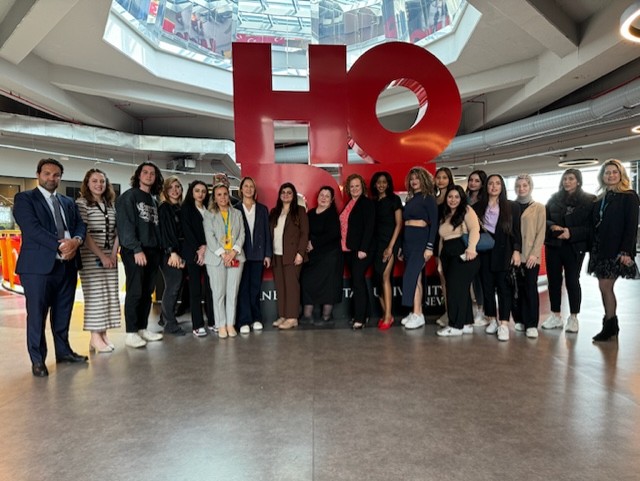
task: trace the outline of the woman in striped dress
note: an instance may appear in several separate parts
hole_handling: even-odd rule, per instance
[[[118,287],[117,253],[119,246],[115,222],[115,193],[105,173],[98,169],[93,168],[86,173],[77,202],[81,217],[87,226],[86,240],[80,250],[83,264],[80,276],[84,297],[84,330],[91,332],[90,351],[105,353],[113,352],[113,345],[107,337],[107,329],[120,328],[121,316]]]

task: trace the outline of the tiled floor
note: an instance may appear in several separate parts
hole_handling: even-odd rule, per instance
[[[618,281],[620,340],[594,345],[590,339],[598,330],[603,315],[595,279],[583,276],[585,296],[579,334],[542,331],[538,340],[530,340],[511,329],[511,341],[502,344],[478,328],[472,337],[437,339],[434,324],[414,332],[395,327],[385,333],[371,327],[355,333],[347,329],[276,332],[272,330],[233,339],[168,338],[138,351],[123,347],[124,331],[112,334],[117,350],[111,354],[92,355],[87,366],[48,364],[51,375],[46,380],[32,377],[25,345],[23,299],[0,290],[0,480],[219,480],[223,481],[458,480],[640,480],[640,328],[638,321],[640,282]],[[89,336],[81,330],[81,304],[76,305],[70,340],[76,351],[86,354]],[[548,315],[547,292],[542,294],[542,316]]]

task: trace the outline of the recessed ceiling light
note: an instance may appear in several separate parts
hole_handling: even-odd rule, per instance
[[[633,127],[631,130],[633,133],[640,134],[640,125]]]
[[[567,168],[572,167],[585,167],[590,166],[597,165],[599,162],[597,158],[582,158],[580,159],[566,160],[558,163],[559,167]]]
[[[633,42],[640,43],[640,1],[635,1],[632,5],[627,8],[622,15],[620,21],[620,34],[626,39]]]

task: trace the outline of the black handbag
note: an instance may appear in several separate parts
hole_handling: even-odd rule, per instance
[[[490,233],[486,232],[480,232],[480,238],[476,246],[476,252],[485,252],[493,249],[495,245],[495,241],[493,237]],[[466,233],[462,235],[462,239],[466,247],[468,247],[469,241],[469,235],[470,234]]]

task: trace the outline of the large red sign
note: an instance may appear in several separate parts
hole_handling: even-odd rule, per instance
[[[454,80],[447,68],[432,54],[420,47],[406,43],[394,42],[377,46],[364,53],[347,73],[346,46],[310,45],[309,50],[309,91],[275,91],[272,86],[271,44],[233,43],[233,73],[236,158],[243,174],[256,178],[261,201],[270,207],[275,205],[278,187],[284,182],[292,181],[313,207],[319,186],[327,184],[337,186],[351,173],[358,172],[368,181],[374,171],[383,170],[390,172],[397,187],[401,188],[408,170],[415,165],[423,165],[433,171],[433,166],[425,165],[444,150],[455,135],[459,125],[461,114],[460,96]],[[381,92],[392,82],[419,86],[421,94],[426,93],[426,112],[412,128],[403,132],[391,132],[382,126],[376,114],[376,103]],[[307,164],[275,164],[274,122],[290,122],[308,125],[309,160]],[[368,163],[350,165],[347,160],[348,141],[355,142],[367,155]],[[340,166],[337,180],[316,164],[331,164]],[[342,206],[342,198],[337,198],[338,207]]]

